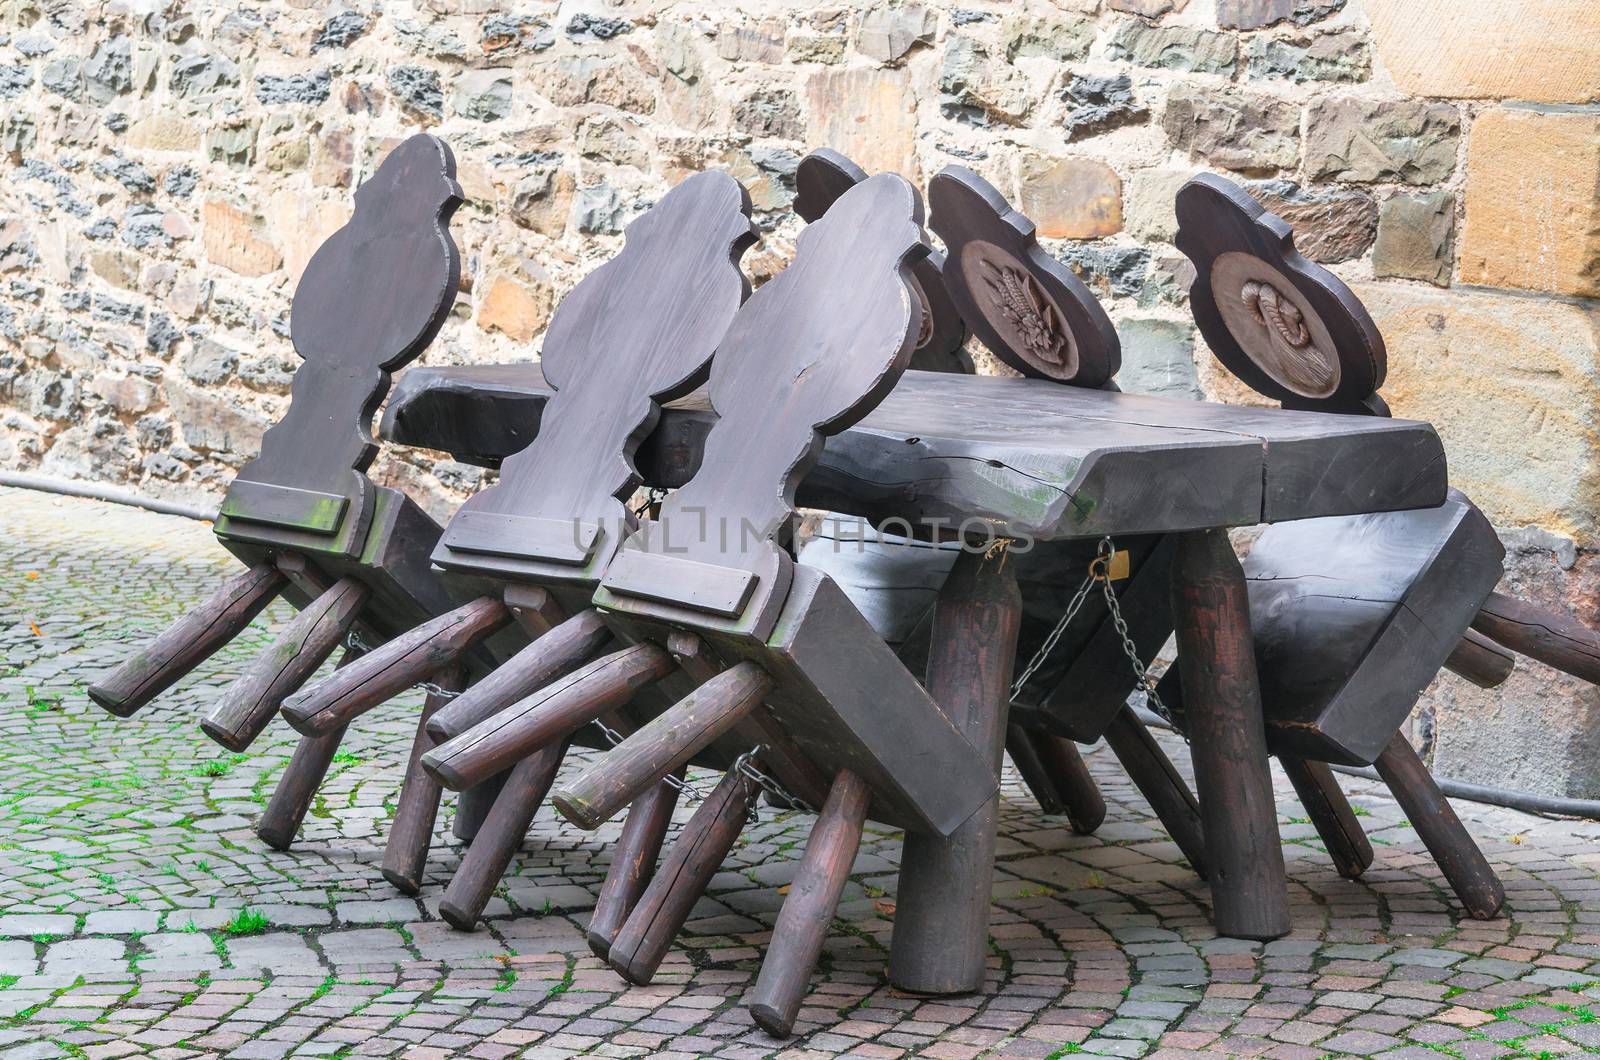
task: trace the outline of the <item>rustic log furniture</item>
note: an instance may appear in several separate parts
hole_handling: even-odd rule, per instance
[[[755,238],[747,192],[726,173],[702,173],[683,181],[628,227],[623,251],[587,277],[561,302],[546,337],[542,360],[558,393],[526,432],[531,443],[505,461],[499,483],[469,499],[450,522],[431,557],[467,603],[399,637],[284,705],[285,717],[311,738],[340,728],[425,674],[454,663],[475,641],[515,621],[523,646],[502,665],[447,705],[420,718],[411,764],[385,857],[384,876],[412,894],[419,887],[440,787],[423,767],[436,745],[543,689],[559,702],[566,677],[602,682],[595,718],[622,703],[632,691],[667,676],[675,665],[666,652],[615,648],[611,633],[588,603],[601,574],[636,520],[624,502],[638,484],[632,451],[658,417],[660,401],[684,396],[704,381],[712,352],[749,289],[737,261]],[[553,781],[572,732],[567,730],[556,745],[530,757],[510,756],[477,779],[500,789],[441,901],[441,914],[456,927],[471,930]]]
[[[771,943],[751,1008],[759,1024],[786,1034],[802,998],[868,815],[918,834],[947,835],[962,827],[998,787],[987,757],[972,747],[829,578],[794,563],[782,542],[793,522],[793,487],[815,457],[822,437],[849,425],[891,388],[911,357],[924,316],[908,267],[925,252],[917,192],[899,176],[881,175],[856,184],[800,236],[795,261],[740,311],[713,361],[709,398],[721,417],[706,439],[702,470],[627,541],[606,572],[594,599],[607,621],[635,650],[661,651],[688,636],[703,646],[704,683],[559,789],[552,800],[564,816],[592,829],[665,779],[740,720],[759,716],[797,751],[807,796],[823,806]],[[649,982],[678,929],[731,845],[757,787],[737,762],[686,828],[606,949],[609,963],[633,982]],[[508,753],[538,754],[558,742],[575,714],[547,699],[508,721],[508,711],[434,749],[425,761],[446,786],[474,782]],[[569,698],[577,702],[586,678],[573,677]]]
[[[1371,862],[1371,849],[1325,764],[1375,765],[1470,915],[1493,917],[1504,899],[1503,888],[1400,729],[1420,694],[1443,666],[1486,688],[1506,679],[1514,650],[1591,681],[1599,679],[1600,637],[1577,623],[1493,591],[1501,577],[1504,549],[1488,521],[1466,497],[1453,489],[1437,508],[1306,520],[1266,528],[1244,563],[1269,750],[1275,751],[1343,873],[1355,876]],[[1229,181],[1205,173],[1179,189],[1177,244],[1197,266],[1190,302],[1197,323],[1217,358],[1242,381],[1288,408],[1389,416],[1378,390],[1385,376],[1386,352],[1381,335],[1358,299],[1340,280],[1296,252],[1290,227]],[[1178,666],[1160,683],[1168,698],[1179,702],[1185,690],[1181,652]]]
[[[280,592],[301,612],[225,692],[201,725],[207,734],[233,752],[246,749],[281,707],[349,635],[376,644],[450,607],[449,598],[427,560],[441,528],[402,492],[375,484],[365,473],[378,451],[369,434],[372,416],[389,389],[391,373],[415,359],[431,343],[454,303],[460,272],[459,254],[446,226],[462,200],[453,157],[441,139],[419,134],[398,145],[355,194],[355,214],[311,257],[292,299],[291,340],[304,362],[293,377],[291,405],[282,420],[264,435],[260,454],[244,466],[227,491],[214,529],[221,543],[250,567],[127,661],[89,686],[89,696],[114,715],[129,717],[225,645]],[[339,745],[342,728],[302,740],[257,827],[262,839],[281,850],[290,846]],[[468,661],[481,670],[488,658],[480,653]]]
[[[1204,547],[1228,528],[1320,516],[1437,507],[1447,492],[1439,438],[1426,423],[1260,409],[1058,386],[1043,382],[910,371],[877,407],[851,428],[826,439],[818,462],[799,484],[796,500],[801,505],[919,526],[989,527],[997,537],[1092,540],[1177,533],[1192,543],[1182,567],[1219,570],[1222,615],[1244,614],[1242,571]],[[1209,863],[1213,893],[1255,890],[1262,901],[1218,902],[1219,929],[1225,934],[1275,935],[1287,929],[1281,858],[1265,760],[1245,757],[1231,769],[1217,730],[1261,728],[1260,716],[1246,710],[1253,673],[1237,677],[1247,694],[1233,699],[1217,695],[1226,674],[1213,668],[1206,695],[1221,723],[1192,733],[1198,758],[1220,759],[1224,776],[1211,800],[1201,783],[1202,818],[1216,817],[1240,837]],[[518,424],[531,423],[551,393],[536,364],[414,369],[399,381],[381,430],[389,440],[449,451],[462,460],[491,466],[527,442]],[[667,404],[653,433],[641,443],[635,459],[645,482],[665,489],[682,486],[698,467],[714,415],[699,398]]]

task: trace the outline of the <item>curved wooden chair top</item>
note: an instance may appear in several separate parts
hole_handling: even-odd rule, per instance
[[[460,254],[446,227],[463,199],[450,149],[437,137],[420,133],[399,144],[356,193],[354,217],[323,243],[310,260],[296,289],[290,316],[291,340],[304,362],[294,374],[289,411],[263,438],[261,454],[242,468],[223,503],[218,532],[276,539],[302,547],[360,550],[375,488],[364,474],[378,451],[370,433],[370,421],[390,386],[390,374],[419,355],[436,335],[453,306],[460,275]]]
[[[923,323],[912,358],[911,368],[916,370],[971,374],[975,368],[964,347],[968,333],[967,325],[946,288],[943,276],[944,255],[932,250],[915,264],[912,270],[924,311]],[[796,213],[808,223],[818,220],[840,196],[868,177],[867,173],[847,157],[831,149],[819,148],[806,155],[799,164],[796,176],[797,193],[794,205]]]
[[[1233,183],[1213,174],[1200,174],[1185,184],[1176,195],[1177,247],[1192,260],[1197,274],[1191,289],[1191,310],[1209,346],[1228,370],[1260,393],[1293,408],[1318,411],[1387,414],[1376,394],[1386,374],[1386,350],[1378,329],[1354,293],[1330,271],[1306,259],[1295,249],[1292,228]]]
[[[947,257],[943,266],[944,284],[969,327],[998,358],[1025,375],[1096,389],[1108,383],[1120,367],[1120,342],[1110,320],[1089,288],[1038,245],[1034,223],[1014,210],[998,190],[969,168],[949,165],[929,182],[930,225],[946,245]]]
[[[704,172],[684,180],[627,228],[624,250],[580,282],[562,302],[549,326],[541,358],[545,380],[556,392],[544,410],[533,443],[503,462],[500,483],[472,497],[449,524],[433,559],[442,566],[510,577],[534,577],[558,581],[593,581],[634,522],[623,501],[641,481],[632,461],[638,445],[656,425],[661,403],[684,396],[705,381],[711,357],[750,289],[737,261],[756,236],[748,193],[738,181],[723,172]]]
[[[795,261],[751,298],[733,321],[713,363],[708,397],[720,418],[707,437],[702,464],[693,479],[664,503],[659,519],[631,538],[609,570],[602,592],[658,601],[657,616],[765,634],[787,594],[793,562],[777,542],[793,516],[795,489],[820,455],[823,437],[845,430],[880,402],[908,366],[924,313],[910,275],[913,262],[926,253],[920,197],[908,182],[893,174],[876,174],[850,189],[799,236]]]

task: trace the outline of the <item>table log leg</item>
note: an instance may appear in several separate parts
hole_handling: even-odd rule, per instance
[[[565,742],[538,750],[510,769],[502,788],[464,855],[440,902],[440,915],[456,929],[464,931],[474,930],[485,906],[527,833],[533,818],[553,782],[567,748]]]
[[[1181,776],[1148,729],[1138,718],[1130,706],[1124,705],[1106,728],[1104,738],[1134,784],[1149,804],[1197,875],[1205,879],[1209,871],[1199,803]]]
[[[1187,532],[1180,538],[1173,570],[1173,603],[1185,709],[1201,809],[1217,932],[1224,936],[1263,940],[1278,938],[1289,931],[1285,870],[1278,829],[1243,571],[1223,530]]]
[[[1420,759],[1403,734],[1397,733],[1375,763],[1376,768],[1470,915],[1477,919],[1491,919],[1498,913],[1504,901],[1504,890],[1496,875]]]
[[[614,848],[612,862],[591,916],[587,936],[591,951],[602,960],[607,959],[614,939],[654,875],[661,848],[679,795],[679,788],[662,780],[634,801],[627,812],[620,838]]]
[[[420,757],[434,744],[426,726],[430,718],[451,701],[450,696],[429,693],[419,718],[407,767],[386,846],[382,868],[384,878],[403,893],[413,896],[419,892],[442,794],[442,787],[421,768]],[[432,683],[446,693],[457,691],[464,685],[464,673],[457,665],[434,675]]]
[[[1325,763],[1279,754],[1279,761],[1324,843],[1340,875],[1348,879],[1358,879],[1373,862],[1373,849],[1332,771]]]
[[[1063,814],[1066,808],[1063,799],[1048,775],[1032,742],[1027,739],[1027,732],[1017,725],[1007,725],[1006,754],[1011,760],[1025,786],[1034,797],[1042,813],[1053,816]]]
[[[984,975],[999,793],[947,838],[924,833],[907,833],[904,843],[888,972],[891,984],[904,991],[932,995],[971,992],[981,988]],[[962,552],[939,594],[934,616],[926,688],[955,726],[993,761],[998,775],[1004,743],[1009,689],[1022,605],[1011,559],[1003,549],[990,554]]]
[[[749,1006],[754,1021],[771,1035],[781,1038],[789,1036],[835,913],[859,846],[872,792],[865,782],[851,771],[840,770],[809,836],[802,859],[777,919]]]

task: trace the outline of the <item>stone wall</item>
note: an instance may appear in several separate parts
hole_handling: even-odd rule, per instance
[[[1447,440],[1453,475],[1515,542],[1513,587],[1590,619],[1596,616],[1597,371],[1600,325],[1600,8],[1590,0],[1035,0],[928,0],[922,3],[712,2],[514,4],[501,0],[252,5],[11,0],[5,7],[0,66],[0,467],[106,481],[161,496],[211,502],[283,406],[296,359],[285,333],[290,294],[310,253],[348,214],[350,193],[397,139],[426,127],[453,144],[469,201],[454,227],[467,263],[457,313],[429,358],[434,363],[534,357],[555,300],[619,245],[619,230],[684,172],[719,165],[750,185],[766,241],[745,260],[758,282],[783,266],[797,226],[788,213],[795,163],[810,146],[834,146],[866,166],[924,179],[949,161],[976,167],[1036,220],[1051,250],[1078,269],[1107,302],[1125,340],[1127,389],[1248,401],[1221,377],[1187,319],[1185,263],[1171,246],[1173,190],[1199,168],[1240,178],[1299,229],[1301,248],[1354,283],[1386,334],[1391,359],[1386,395],[1398,414],[1431,419]],[[1503,697],[1443,679],[1425,702],[1418,728],[1441,771],[1544,790],[1600,794],[1600,695],[1528,665]],[[444,511],[481,476],[433,453],[386,454],[378,473]]]

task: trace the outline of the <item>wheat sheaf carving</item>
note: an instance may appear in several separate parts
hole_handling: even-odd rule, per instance
[[[1271,348],[1277,359],[1276,370],[1296,387],[1303,387],[1314,393],[1322,393],[1329,389],[1334,381],[1333,368],[1328,357],[1312,343],[1312,337],[1299,307],[1270,284],[1253,279],[1242,286],[1240,298],[1255,320],[1266,328]]]
[[[1059,365],[1066,360],[1066,332],[1056,310],[1033,279],[1027,272],[986,259],[981,260],[982,276],[995,306],[1021,340],[1026,352],[1042,362]]]

